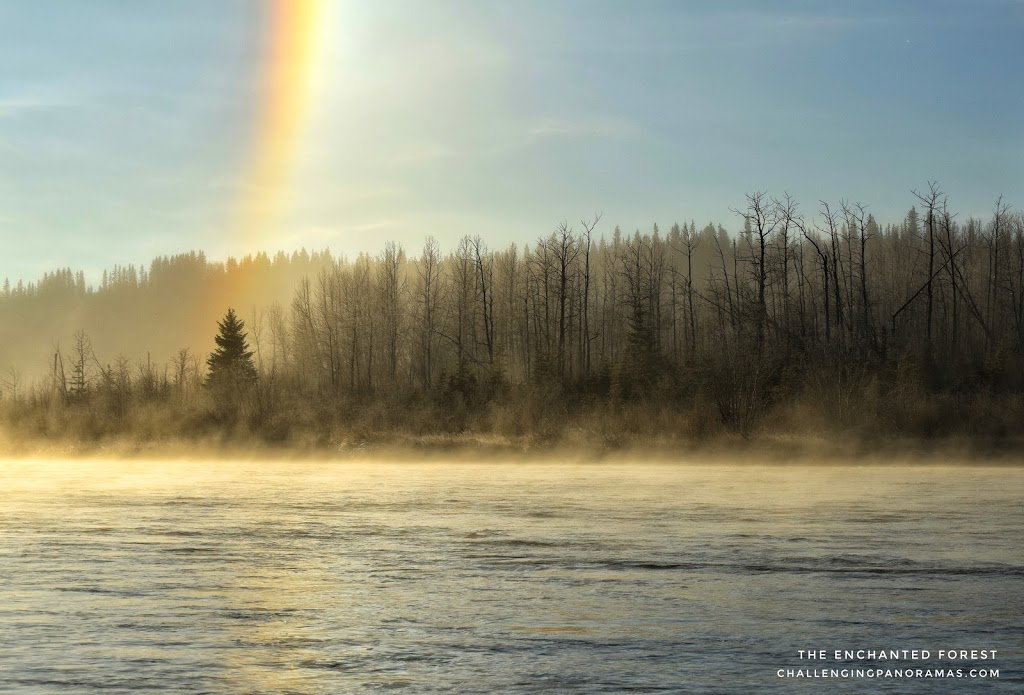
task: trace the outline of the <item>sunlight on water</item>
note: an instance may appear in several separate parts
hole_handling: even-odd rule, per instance
[[[1020,687],[1024,570],[1019,541],[1024,473],[1018,468],[708,465],[355,463],[351,462],[0,461],[0,634],[1,692],[345,692],[405,687],[408,692],[620,692],[625,689],[700,692],[735,690],[818,692],[821,683],[779,680],[776,669],[797,666],[796,650],[811,647],[970,647],[1003,649],[999,681],[957,681],[956,692],[1015,692]],[[879,692],[950,692],[948,682],[876,681],[870,687]],[[864,692],[863,681],[834,680],[829,692]]]

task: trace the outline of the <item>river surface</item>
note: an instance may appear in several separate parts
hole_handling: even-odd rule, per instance
[[[439,693],[1024,692],[1024,468],[965,466],[868,466],[368,463],[0,461],[0,693]],[[779,668],[998,668],[999,678],[876,677],[779,678]],[[930,659],[836,662],[835,649],[915,649],[931,651]],[[956,661],[936,658],[939,649],[996,649],[996,659]],[[826,662],[800,660],[800,649],[828,650]]]

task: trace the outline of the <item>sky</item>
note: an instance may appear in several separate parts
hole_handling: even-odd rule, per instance
[[[177,0],[173,2],[0,1],[0,277],[30,280],[55,267],[83,268],[94,282],[103,268],[201,248],[212,258],[298,248],[377,253],[391,239],[415,255],[430,234],[447,250],[465,235],[479,235],[493,247],[534,242],[559,224],[604,214],[598,232],[666,227],[677,221],[742,226],[730,208],[742,207],[747,191],[790,192],[810,214],[822,199],[860,201],[881,221],[898,220],[914,202],[911,191],[937,179],[960,215],[987,215],[997,194],[1024,207],[1024,48],[1024,0],[778,2],[713,0],[460,0],[289,0],[310,9],[304,18],[288,17],[285,0]]]

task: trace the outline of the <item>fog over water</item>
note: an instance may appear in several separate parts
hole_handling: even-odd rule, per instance
[[[413,463],[37,460],[0,462],[0,692],[35,693],[326,693],[403,690],[412,693],[451,692],[1020,692],[1024,678],[1024,558],[1019,537],[1024,523],[1024,469],[1014,467],[922,466],[497,463]],[[867,663],[891,667],[1000,669],[999,679],[781,679],[778,669],[853,666],[801,662],[796,650],[807,649],[929,649],[930,661]],[[988,662],[938,661],[938,649],[997,649],[998,657]]]

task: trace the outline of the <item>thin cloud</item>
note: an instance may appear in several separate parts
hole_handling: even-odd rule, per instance
[[[822,31],[843,29],[891,21],[895,16],[889,11],[880,11],[876,8],[870,11],[863,8],[854,13],[841,9],[830,9],[799,11],[780,11],[765,7],[756,9],[734,10],[726,10],[711,13],[704,18],[724,26],[733,26],[756,27],[772,29],[788,29],[796,31]]]
[[[392,158],[393,164],[416,164],[457,157],[461,154],[455,147],[438,143],[419,143],[403,149]]]
[[[333,242],[348,241],[353,237],[395,228],[399,225],[399,221],[388,218],[335,227],[331,226],[310,226],[281,236],[278,240],[281,246],[285,248],[297,248],[301,246],[312,248],[329,245]]]
[[[0,98],[0,118],[18,118],[23,116],[36,114],[41,111],[45,111],[68,107],[70,103],[45,98],[27,96],[23,97],[12,97]]]
[[[570,120],[562,119],[545,119],[534,125],[528,132],[529,139],[534,140],[550,138],[618,137],[624,137],[637,134],[637,127],[632,123],[626,121],[608,118]]]
[[[560,118],[548,117],[517,125],[487,144],[458,146],[441,143],[420,143],[407,147],[394,156],[391,161],[396,165],[418,164],[458,158],[491,157],[504,155],[527,149],[547,140],[597,138],[627,138],[641,134],[640,128],[632,122],[613,118]]]

